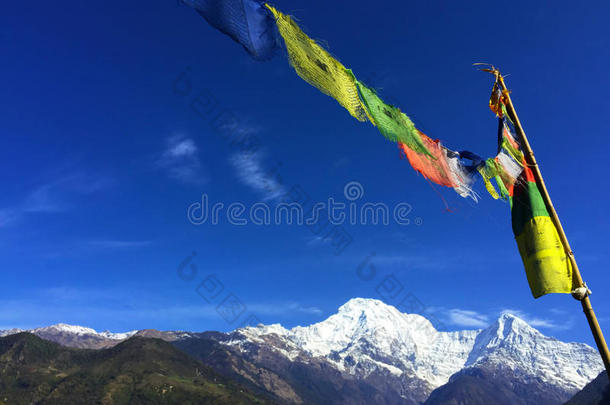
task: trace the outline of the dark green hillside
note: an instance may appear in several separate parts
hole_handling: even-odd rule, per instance
[[[110,349],[97,350],[69,349],[27,333],[21,333],[0,339],[0,404],[101,404],[106,405],[127,404],[264,404],[269,402],[255,396],[236,383],[221,376],[162,340],[143,338],[132,338]]]

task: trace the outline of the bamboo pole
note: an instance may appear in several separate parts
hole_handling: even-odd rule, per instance
[[[525,154],[526,162],[531,169],[538,184],[542,197],[546,204],[553,222],[557,230],[565,251],[570,261],[573,271],[573,283],[574,287],[587,287],[584,283],[574,256],[563,228],[561,224],[552,202],[533,152],[519,119],[511,99],[503,77],[497,69],[493,68],[489,70],[485,69],[495,75],[496,81],[500,84],[503,94],[508,112],[511,116],[517,133],[521,139],[521,143]],[[610,353],[601,329],[594,312],[587,292],[580,301],[605,367],[609,378],[610,378]]]

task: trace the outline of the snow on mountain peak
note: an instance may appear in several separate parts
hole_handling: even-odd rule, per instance
[[[91,328],[75,325],[71,325],[63,323],[59,323],[46,327],[38,328],[33,330],[33,332],[40,332],[44,331],[51,332],[49,331],[58,332],[63,332],[75,334],[80,335],[94,335],[98,333],[95,330]]]
[[[342,305],[335,314],[320,322],[306,327],[298,326],[286,331],[281,325],[260,326],[240,330],[248,339],[259,342],[263,341],[265,336],[274,333],[283,338],[286,347],[290,348],[288,357],[294,358],[296,351],[301,350],[312,356],[323,357],[332,363],[341,371],[364,377],[381,369],[399,376],[404,373],[424,380],[436,387],[448,381],[449,377],[463,366],[474,343],[477,331],[451,332],[438,332],[426,318],[420,315],[403,313],[394,307],[376,299],[354,298]],[[286,348],[282,348],[277,351],[285,352]],[[237,340],[230,344],[240,344]]]
[[[26,332],[22,329],[16,328],[11,328],[13,329],[0,330],[0,337],[3,337],[19,333],[24,332]]]
[[[503,313],[496,321],[478,334],[476,341],[464,367],[491,367],[501,369],[519,370],[522,375],[536,376],[542,381],[568,389],[579,389],[599,374],[603,367],[599,355],[596,350],[586,344],[578,343],[566,343],[545,335],[532,327],[519,317],[508,313]]]
[[[262,336],[274,334],[281,336],[285,336],[290,332],[280,324],[274,324],[266,325],[260,324],[256,326],[249,326],[236,330],[240,333],[246,336],[250,339],[258,342],[262,341],[260,337]]]
[[[349,300],[344,304],[339,307],[338,311],[339,313],[343,312],[366,311],[370,311],[376,308],[382,309],[390,306],[377,299],[365,298],[356,297]]]
[[[354,298],[339,308],[338,312],[321,322],[305,327],[295,327],[290,331],[291,339],[308,351],[315,355],[327,355],[334,351],[342,351],[354,343],[365,339],[374,341],[385,350],[389,351],[394,343],[413,345],[424,344],[428,337],[437,332],[427,319],[419,315],[402,313],[394,307],[375,299]]]
[[[75,325],[71,325],[63,323],[59,323],[50,326],[33,329],[27,331],[29,332],[42,335],[49,334],[68,334],[82,336],[92,336],[115,340],[122,340],[130,337],[137,333],[137,330],[120,333],[113,333],[108,331],[98,332],[91,328]]]
[[[321,322],[305,327],[300,326],[287,330],[278,324],[244,329],[244,333],[249,339],[261,342],[270,334],[277,334],[284,343],[280,351],[292,359],[296,357],[295,353],[301,350],[312,356],[324,357],[341,371],[364,378],[378,370],[386,370],[394,375],[421,379],[434,388],[446,383],[451,375],[465,368],[489,366],[519,371],[522,376],[538,377],[552,384],[569,389],[581,388],[599,373],[602,367],[599,357],[594,349],[584,344],[562,342],[544,335],[513,314],[503,313],[487,329],[450,332],[438,332],[427,319],[420,315],[403,313],[394,307],[375,299],[354,298],[342,305],[337,312]]]
[[[525,321],[513,314],[505,312],[504,311],[495,322],[490,325],[487,329],[495,330],[496,336],[506,338],[511,334],[524,335],[538,335],[543,336],[540,332],[533,328]]]

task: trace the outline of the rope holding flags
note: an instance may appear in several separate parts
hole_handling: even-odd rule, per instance
[[[360,121],[369,121],[389,140],[397,143],[413,168],[425,178],[437,184],[452,188],[460,195],[478,201],[478,196],[472,187],[477,174],[481,176],[486,188],[492,197],[506,199],[512,194],[509,190],[521,173],[523,157],[516,144],[514,134],[508,125],[497,156],[484,161],[470,151],[456,152],[442,145],[440,141],[432,139],[416,128],[410,118],[398,108],[384,102],[375,91],[357,79],[354,74],[315,41],[305,34],[292,18],[260,0],[181,0],[186,4],[193,7],[211,25],[241,44],[252,57],[258,60],[271,58],[279,46],[279,37],[283,42],[290,64],[301,78],[322,92],[332,97],[355,118]],[[501,95],[495,86],[489,106],[495,111],[502,108]],[[498,186],[500,194],[491,183],[492,178]],[[471,165],[464,164],[463,158],[471,160]]]

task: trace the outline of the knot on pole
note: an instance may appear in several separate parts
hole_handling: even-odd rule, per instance
[[[593,293],[583,281],[583,286],[575,288],[571,293],[572,297],[577,300],[580,301],[591,294]]]

